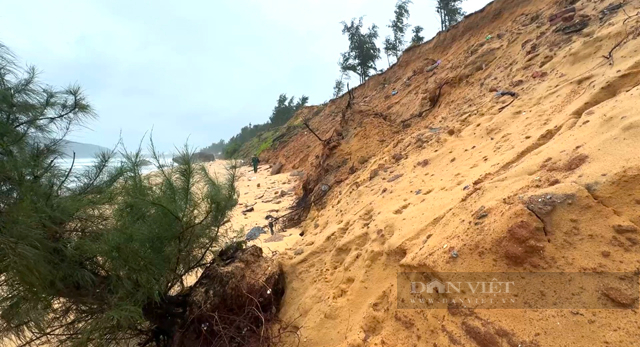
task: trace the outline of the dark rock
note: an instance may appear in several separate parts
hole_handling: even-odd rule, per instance
[[[587,28],[590,22],[586,19],[582,19],[574,23],[565,25],[560,28],[560,31],[567,35],[570,34],[580,32]]]
[[[540,217],[547,215],[552,212],[554,208],[558,205],[562,203],[575,200],[575,195],[571,194],[545,194],[541,195],[537,195],[531,196],[526,200],[526,204],[527,208],[535,214]]]
[[[609,15],[614,13],[616,12],[623,7],[624,3],[612,3],[600,11],[599,18],[601,20],[602,20]]]
[[[197,162],[210,162],[215,161],[215,157],[213,154],[209,153],[201,152],[199,152],[194,154],[194,160]]]
[[[430,163],[428,159],[423,159],[425,160],[420,161],[417,163],[416,164],[417,166],[425,168],[423,167],[425,167]]]
[[[276,163],[272,168],[270,174],[272,175],[276,175],[281,173],[283,166],[283,164],[281,163]]]

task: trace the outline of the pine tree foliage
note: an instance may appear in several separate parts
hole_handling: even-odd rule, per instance
[[[337,98],[343,94],[345,89],[345,85],[342,77],[338,79],[336,79],[333,90],[334,92],[333,97],[336,98]]]
[[[130,152],[122,148],[122,163],[115,163],[116,150],[100,153],[93,167],[83,171],[61,168],[56,159],[62,157],[60,141],[71,130],[95,116],[78,86],[61,89],[42,85],[34,68],[20,69],[9,51],[3,45],[0,49],[0,338],[11,337],[29,345],[45,344],[79,346],[114,346],[146,334],[154,328],[154,319],[145,313],[145,307],[157,305],[185,289],[185,277],[210,264],[219,245],[222,226],[232,208],[236,205],[235,173],[232,169],[225,179],[218,180],[192,161],[193,152],[187,147],[181,150],[181,165],[164,165],[151,140],[150,149],[159,172],[153,175],[142,175],[143,157],[140,149]]]
[[[367,32],[363,32],[363,19],[362,17],[356,22],[355,17],[350,23],[342,22],[343,28],[342,35],[347,35],[349,40],[349,50],[341,54],[341,59],[340,66],[343,73],[353,72],[360,77],[361,84],[376,71],[376,62],[380,57],[380,48],[377,47],[376,42],[378,35],[378,27],[374,24],[369,28]]]
[[[393,40],[390,36],[387,36],[384,41],[383,44],[383,50],[385,54],[386,58],[387,56],[388,65],[391,66],[390,57],[395,54],[397,50],[396,46]]]
[[[436,0],[436,11],[440,18],[441,30],[444,31],[461,20],[465,14],[460,5],[463,0]]]
[[[399,0],[396,4],[394,12],[394,18],[388,26],[392,31],[393,37],[387,37],[384,42],[384,49],[387,56],[393,55],[397,60],[402,52],[406,43],[404,38],[407,31],[410,26],[407,21],[409,17],[409,11],[408,6],[413,2],[410,0]]]
[[[424,28],[420,26],[415,26],[412,31],[413,35],[411,39],[411,45],[416,45],[424,43],[425,37],[420,34],[423,32]]]
[[[272,126],[280,126],[284,124],[290,120],[295,114],[298,110],[307,105],[309,98],[303,95],[296,101],[294,97],[288,98],[286,94],[281,94],[274,109],[270,118],[270,122]]]
[[[278,98],[276,105],[273,110],[268,122],[261,124],[250,124],[241,128],[240,132],[232,137],[227,143],[223,143],[224,147],[222,151],[225,158],[231,159],[236,157],[244,144],[250,141],[255,137],[262,133],[279,126],[286,124],[295,114],[295,113],[308,104],[309,97],[304,95],[296,100],[294,96],[290,98],[285,94],[281,94]]]

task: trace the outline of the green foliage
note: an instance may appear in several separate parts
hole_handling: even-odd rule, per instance
[[[453,25],[459,22],[465,14],[460,5],[463,0],[436,0],[436,11],[440,17],[441,29],[442,31],[446,30]]]
[[[202,150],[204,151],[216,153],[221,152],[225,158],[232,159],[238,156],[242,147],[260,134],[265,132],[275,127],[286,124],[295,114],[298,110],[307,105],[309,98],[303,95],[296,101],[294,97],[289,98],[286,94],[281,94],[273,111],[269,122],[263,124],[249,125],[241,128],[240,132],[234,136],[227,142],[221,140]]]
[[[383,49],[388,61],[388,65],[390,66],[391,65],[390,60],[390,56],[394,54],[395,51],[397,51],[397,47],[396,47],[394,42],[390,36],[386,37],[383,43]]]
[[[236,155],[240,149],[242,145],[239,141],[237,141],[231,142],[230,140],[230,142],[225,148],[223,153],[225,158],[231,159],[236,157]]]
[[[270,136],[267,140],[262,143],[258,149],[256,154],[259,155],[265,150],[270,149],[273,143],[273,138],[271,137]]]
[[[234,170],[222,181],[213,178],[201,167],[193,163],[193,153],[187,146],[180,152],[181,165],[164,166],[151,141],[150,147],[158,172],[149,176],[142,175],[143,158],[140,149],[132,152],[122,149],[123,162],[114,164],[115,150],[101,153],[94,166],[86,170],[64,169],[58,166],[61,139],[72,129],[95,115],[77,86],[61,89],[42,86],[38,81],[35,68],[19,69],[8,51],[0,45],[0,338],[10,336],[33,345],[48,343],[78,346],[114,346],[146,334],[155,324],[154,318],[145,314],[145,308],[162,302],[173,294],[184,291],[184,278],[211,262],[218,245],[218,234],[228,214],[237,202]]]
[[[378,37],[378,27],[374,24],[369,28],[367,32],[363,32],[363,18],[361,17],[357,23],[355,17],[350,24],[342,21],[343,28],[342,33],[347,35],[349,40],[349,50],[341,54],[341,60],[339,64],[343,73],[353,72],[359,76],[362,84],[376,69],[376,62],[380,57],[380,49],[376,46],[376,41]]]
[[[423,31],[424,30],[423,27],[419,26],[415,26],[412,31],[413,33],[413,35],[411,39],[411,45],[416,45],[424,43],[425,37],[420,35]]]
[[[216,155],[223,152],[227,144],[225,140],[221,139],[218,143],[214,143],[209,146],[202,149],[201,152],[210,153]]]
[[[296,101],[295,102],[294,97],[287,99],[287,94],[281,94],[278,99],[277,103],[274,109],[270,118],[270,124],[273,126],[280,126],[285,124],[294,116],[296,112],[307,104],[309,99],[307,96],[303,96]]]
[[[345,90],[345,85],[342,78],[338,79],[336,79],[333,89],[334,93],[332,97],[337,98],[343,94]]]
[[[394,18],[388,26],[392,31],[394,37],[387,37],[384,42],[384,51],[388,58],[391,55],[398,59],[406,43],[404,39],[406,32],[410,26],[407,22],[409,15],[408,5],[413,2],[410,0],[399,0],[396,5],[394,12]]]
[[[263,124],[253,125],[249,124],[248,126],[242,127],[240,132],[231,138],[226,144],[222,152],[225,158],[231,159],[239,156],[241,148],[259,135],[275,127],[284,125],[303,107],[307,105],[309,98],[303,95],[296,101],[294,97],[289,98],[286,94],[281,94],[278,99],[276,106],[274,108],[269,122]]]

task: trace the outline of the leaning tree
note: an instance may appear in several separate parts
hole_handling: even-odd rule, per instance
[[[62,345],[93,346],[121,345],[125,341],[140,341],[144,336],[159,335],[166,341],[170,337],[166,331],[167,321],[175,326],[183,315],[186,278],[209,266],[219,248],[223,224],[238,200],[233,169],[224,179],[218,180],[192,161],[193,152],[185,147],[180,154],[182,158],[179,165],[166,166],[151,141],[150,149],[158,171],[152,175],[143,175],[141,169],[144,164],[140,149],[130,152],[123,148],[98,154],[93,167],[83,170],[73,167],[62,167],[59,160],[63,155],[64,137],[72,130],[95,116],[79,86],[56,88],[41,84],[35,68],[19,68],[14,57],[4,46],[0,46],[0,334],[0,340],[10,338],[27,345],[50,343]]]

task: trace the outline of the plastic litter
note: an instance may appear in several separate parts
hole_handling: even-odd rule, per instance
[[[266,233],[262,227],[256,226],[257,227],[253,227],[247,234],[245,238],[248,242],[249,241],[255,240],[259,238],[261,234],[265,234]]]
[[[451,256],[454,258],[457,258],[459,256],[458,252],[454,250],[454,251],[451,252]]]
[[[436,63],[428,67],[426,71],[429,72],[433,71],[434,70],[441,64],[441,60],[438,60]]]
[[[398,91],[394,90],[393,90],[391,94],[393,95],[391,96],[394,96],[398,94]]]

